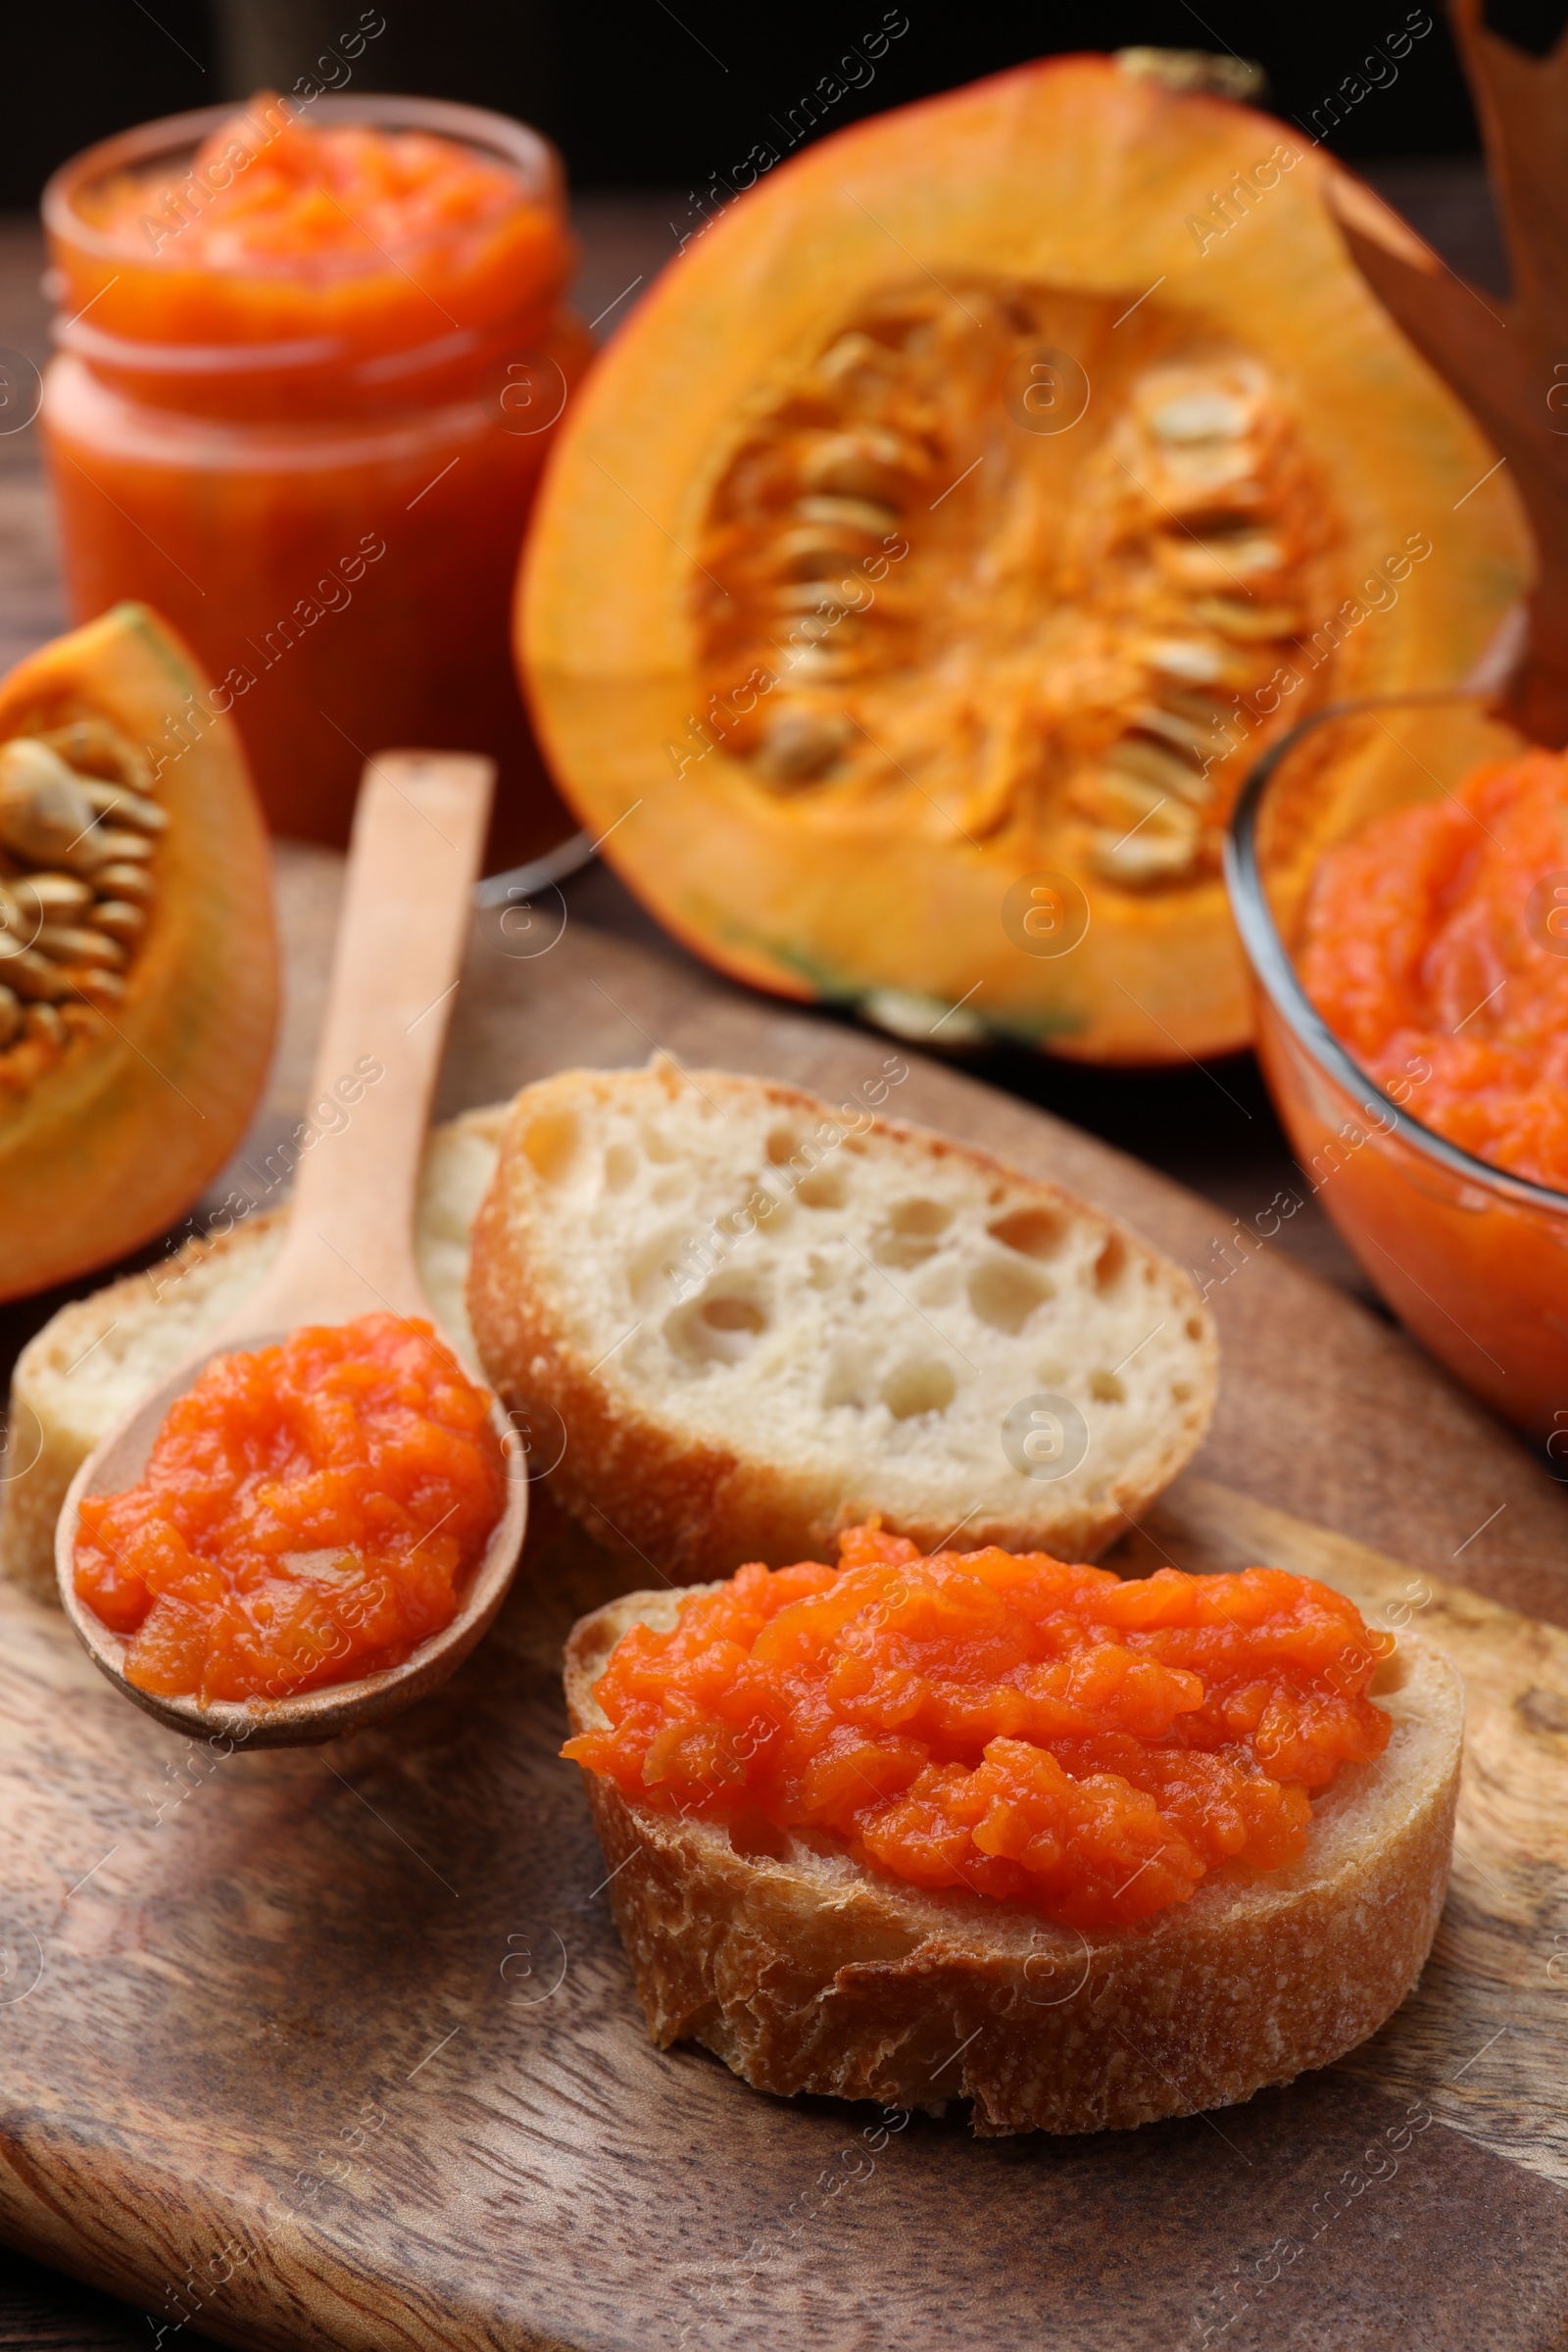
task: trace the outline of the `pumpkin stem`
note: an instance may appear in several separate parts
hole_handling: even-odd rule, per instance
[[[1514,298],[1502,303],[1472,288],[1364,185],[1344,173],[1329,178],[1326,194],[1352,257],[1376,295],[1425,359],[1458,394],[1508,464],[1531,523],[1539,558],[1526,654],[1505,691],[1505,714],[1537,741],[1559,747],[1568,742],[1568,180],[1560,167],[1568,142],[1568,33],[1544,59],[1533,58],[1486,26],[1482,0],[1451,0],[1449,19],[1477,110],[1511,270]]]

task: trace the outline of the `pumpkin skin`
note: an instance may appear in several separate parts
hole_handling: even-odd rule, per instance
[[[150,610],[127,603],[37,651],[0,682],[0,743],[88,718],[103,718],[161,766],[152,794],[170,817],[155,853],[147,924],[126,972],[124,997],[90,1034],[74,1034],[60,1059],[23,1093],[0,1092],[0,1299],[32,1293],[110,1262],[160,1234],[187,1208],[242,1137],[267,1076],[276,1022],[278,971],[268,842],[237,733],[227,715],[211,715],[211,687],[180,640]],[[174,723],[192,740],[179,752]]]
[[[1235,1050],[1250,1036],[1249,989],[1218,864],[1222,824],[1250,759],[1317,701],[1457,681],[1475,665],[1527,583],[1531,552],[1510,485],[1476,427],[1382,315],[1349,262],[1324,197],[1341,169],[1275,121],[1220,99],[1175,95],[1101,57],[1050,60],[849,128],[775,170],[683,251],[595,367],[553,452],[518,585],[518,663],[557,780],[631,889],[689,947],[742,980],[790,997],[835,1000],[940,1047],[997,1034],[1085,1060],[1149,1064]],[[1146,622],[1111,597],[1064,666],[1123,665],[1108,719],[1083,686],[1055,738],[1003,673],[1032,660],[1027,598],[998,621],[995,653],[981,621],[929,622],[958,566],[1002,541],[1015,481],[1083,503],[1152,383],[1208,364],[1262,374],[1280,466],[1261,523],[1295,567],[1273,643],[1220,647],[1226,676],[1202,695],[1231,713],[1195,817],[1169,790],[1147,817],[1119,760],[1160,774],[1161,746],[1130,728]],[[801,708],[842,727],[843,759],[795,782],[762,777],[758,732],[797,691],[802,653],[781,612],[804,584],[781,573],[779,618],[760,686],[739,583],[766,572],[731,546],[748,475],[839,424],[821,390],[853,334],[894,332],[953,302],[986,331],[1020,301],[1047,363],[1045,406],[1089,395],[1079,420],[1048,434],[1021,416],[1017,369],[938,452],[924,477],[886,491],[897,517],[879,552],[846,524],[842,560],[884,603],[849,627],[886,628],[872,671],[814,683]],[[1144,854],[1177,818],[1185,870],[1131,877],[1104,868]],[[1179,513],[1162,525],[1152,502],[1149,542],[1166,571],[1188,560]],[[991,790],[1005,720],[1028,742],[1015,787]],[[1368,743],[1353,791],[1376,806],[1380,750]],[[1087,752],[1054,781],[1049,762],[1075,729]],[[1070,581],[1038,603],[1078,625]],[[1250,587],[1219,582],[1230,627]],[[1202,541],[1224,571],[1236,540]],[[970,682],[949,694],[944,675],[967,662]],[[1112,797],[1082,810],[1115,766]],[[1000,506],[963,509],[999,482]]]

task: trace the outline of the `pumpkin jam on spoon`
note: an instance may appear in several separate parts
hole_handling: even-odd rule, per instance
[[[494,1475],[513,1436],[495,1398],[485,1398],[494,1442],[477,1434],[480,1397],[436,1340],[414,1248],[415,1201],[428,1112],[465,941],[494,777],[493,763],[469,755],[389,751],[368,763],[358,806],[312,1100],[331,1101],[337,1072],[372,1072],[347,1125],[314,1134],[304,1120],[288,1219],[276,1256],[196,1352],[155,1386],[80,1464],[55,1525],[61,1606],[97,1666],[134,1703],[179,1732],[220,1733],[264,1746],[314,1743],[384,1719],[442,1683],[489,1629],[515,1570],[526,1523],[526,1480]],[[334,1607],[346,1572],[355,1592]]]
[[[281,1695],[396,1667],[456,1615],[461,1586],[483,1554],[505,1500],[505,1473],[487,1394],[470,1381],[427,1322],[380,1312],[337,1326],[304,1326],[279,1345],[217,1357],[166,1415],[139,1484],[118,1494],[82,1497],[74,1554],[76,1594],[112,1630],[128,1638],[122,1671],[140,1690],[211,1700]]]

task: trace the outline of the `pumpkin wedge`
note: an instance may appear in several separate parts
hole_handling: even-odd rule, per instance
[[[267,1075],[276,1017],[277,963],[267,839],[236,731],[181,641],[148,610],[125,604],[24,660],[0,685],[0,1299],[30,1293],[109,1262],[159,1234],[187,1208],[241,1137]]]
[[[1148,1063],[1237,1049],[1250,1036],[1249,991],[1220,878],[1220,835],[1243,773],[1262,745],[1327,698],[1456,681],[1478,662],[1526,585],[1530,551],[1511,488],[1476,426],[1386,319],[1348,260],[1325,197],[1341,169],[1280,122],[1223,99],[1176,94],[1108,58],[1075,57],[1026,68],[845,130],[771,172],[684,249],[599,363],[564,424],[533,524],[518,602],[519,662],[556,776],[631,888],[688,945],[744,980],[796,997],[823,997],[939,1046],[1003,1035],[1084,1059]],[[1375,743],[1357,796],[1377,800]]]

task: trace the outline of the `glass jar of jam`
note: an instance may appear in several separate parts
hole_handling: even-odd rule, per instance
[[[212,707],[238,721],[273,829],[325,842],[345,841],[363,760],[383,748],[434,746],[489,752],[501,764],[490,866],[538,855],[573,830],[533,747],[510,658],[510,603],[527,513],[555,425],[590,354],[586,331],[563,302],[574,259],[558,158],[538,134],[505,118],[456,104],[378,96],[321,97],[308,113],[272,96],[150,123],[94,146],[56,173],[42,199],[58,316],[41,411],[72,601],[79,619],[131,596],[159,608],[186,635],[213,680]],[[211,716],[195,709],[170,712],[171,754]]]

